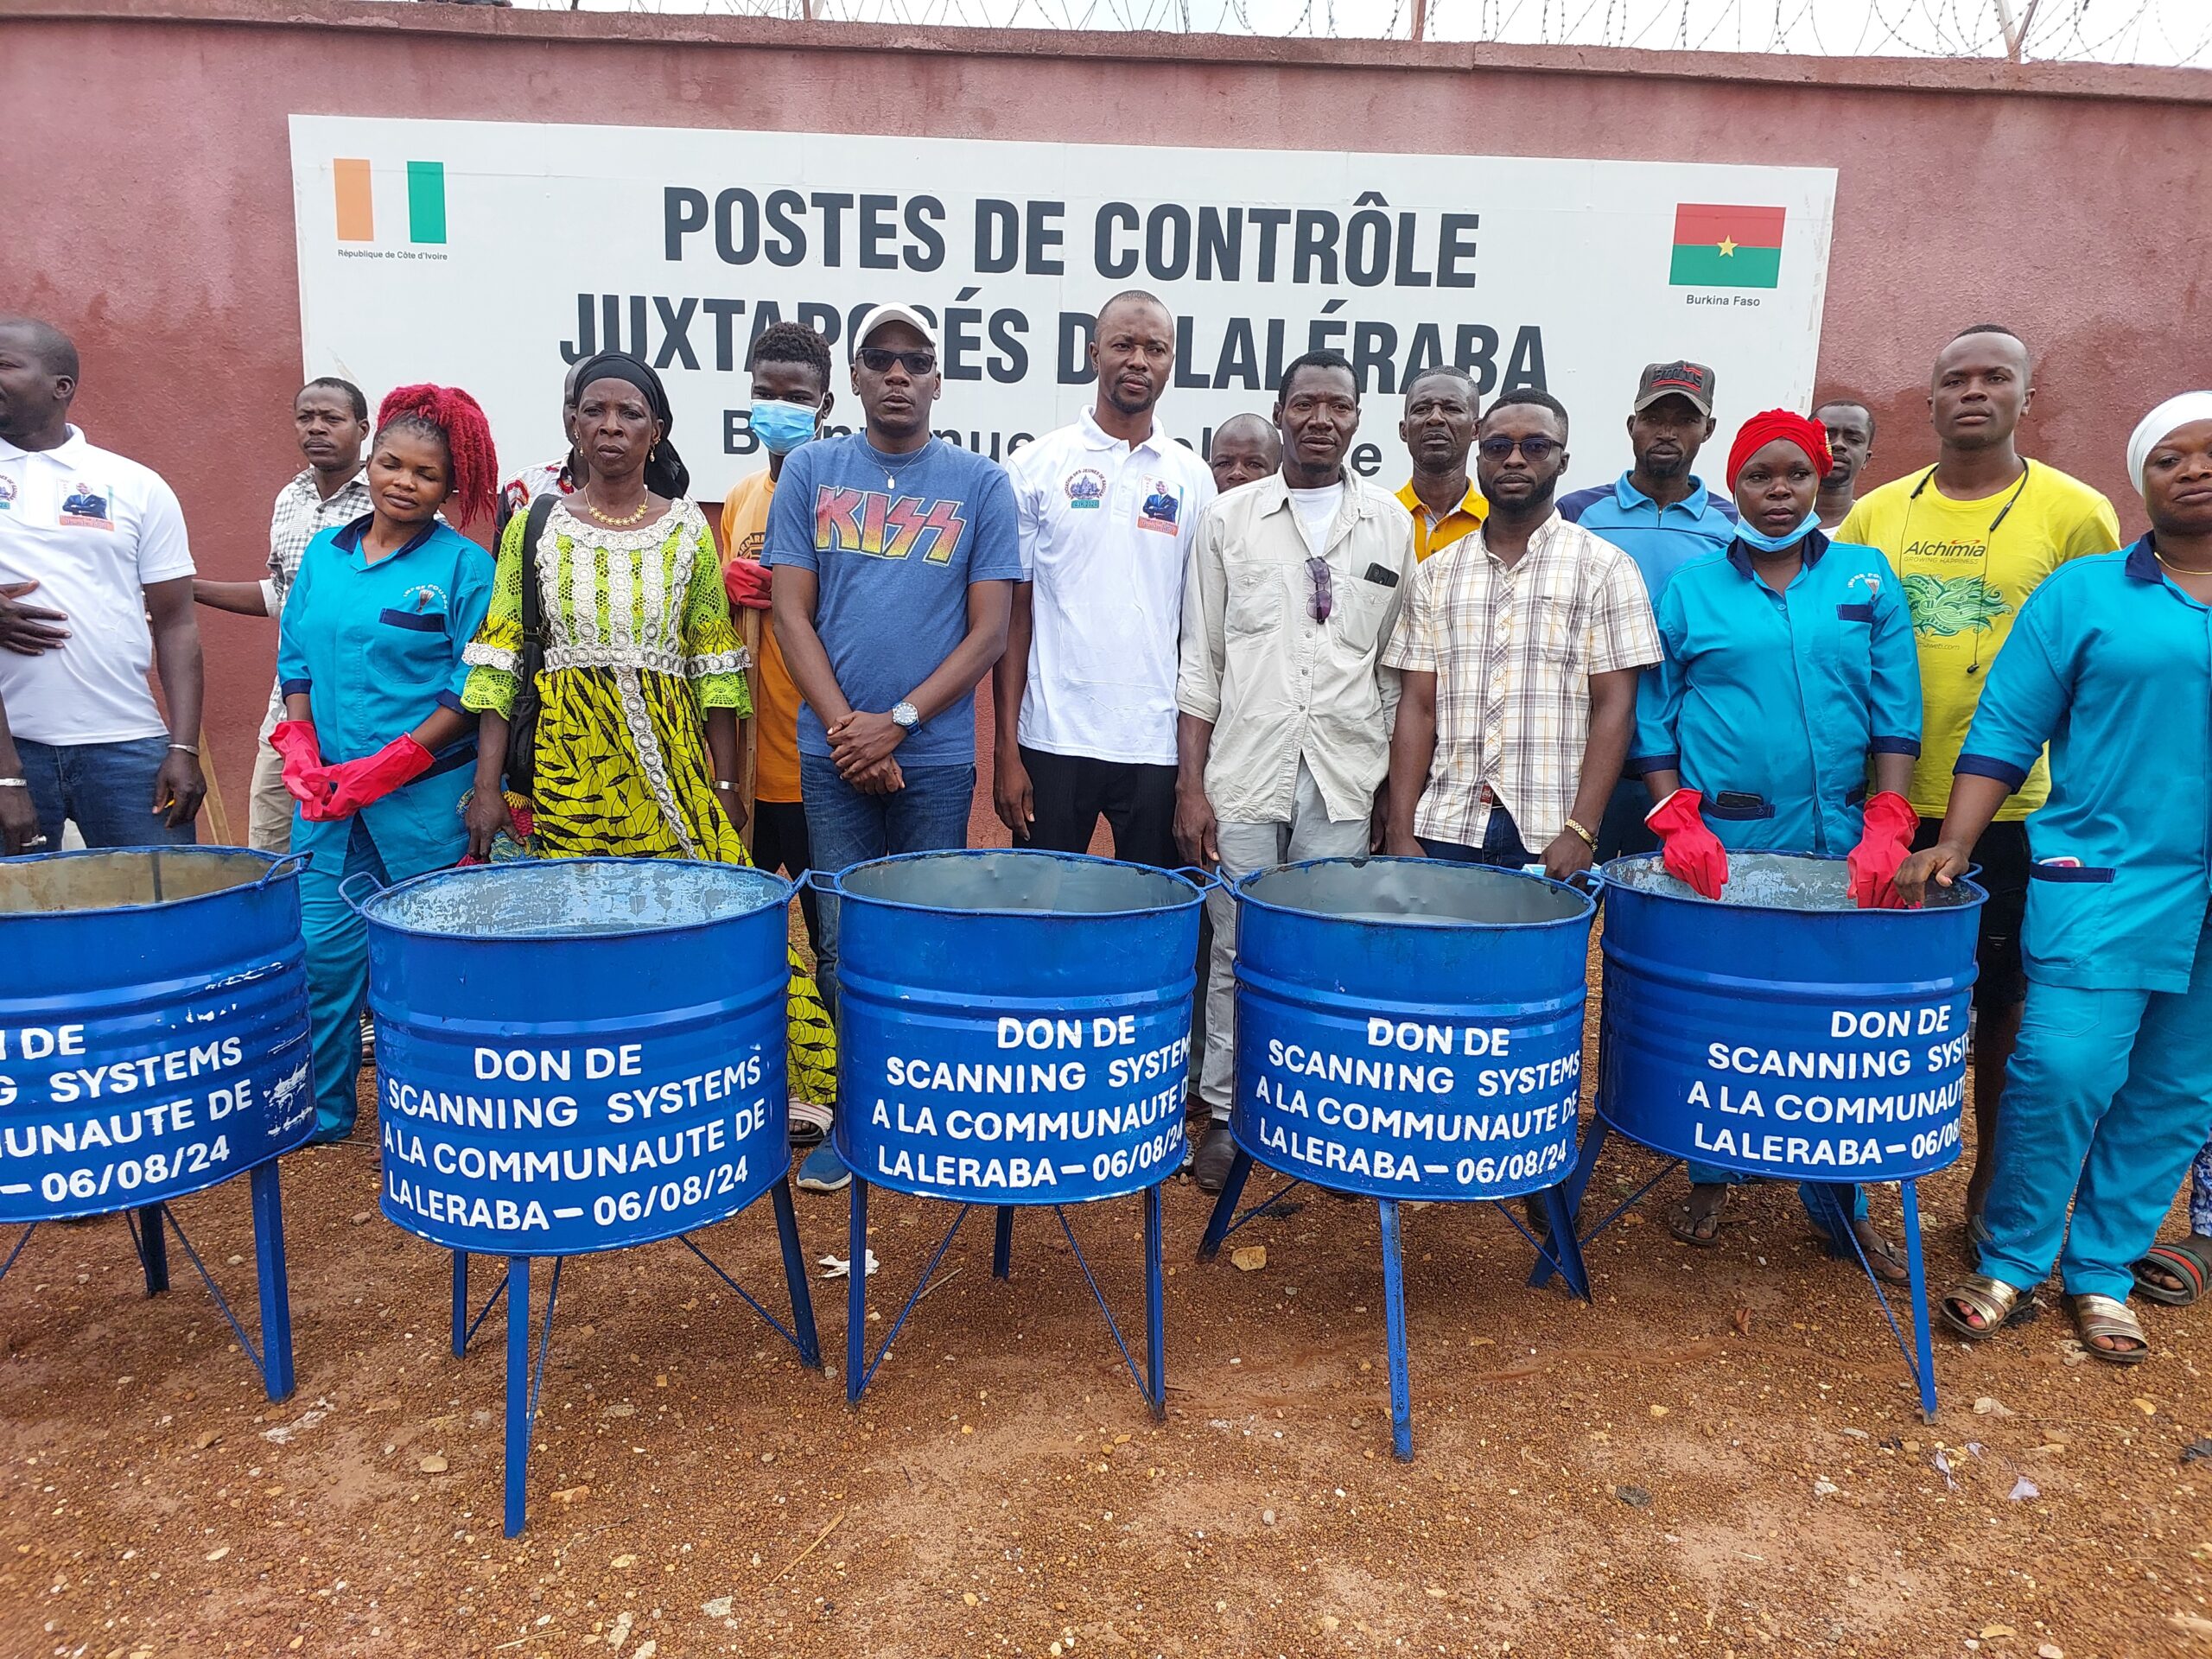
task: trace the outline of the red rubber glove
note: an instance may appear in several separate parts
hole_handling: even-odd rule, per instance
[[[1918,815],[1905,798],[1891,791],[1873,795],[1866,804],[1862,838],[1847,857],[1850,896],[1859,908],[1904,908],[1904,904],[1894,884],[1896,873],[1910,853],[1910,842],[1919,826]]]
[[[724,572],[726,591],[734,604],[753,610],[766,611],[772,609],[772,572],[770,569],[753,558],[738,557],[731,559]]]
[[[368,757],[331,767],[327,774],[335,786],[326,805],[303,808],[303,816],[318,823],[342,818],[394,791],[425,772],[432,763],[431,753],[410,736],[402,736]]]
[[[321,760],[316,728],[310,721],[287,719],[273,728],[267,741],[283,760],[282,779],[289,794],[305,805],[318,805],[327,799],[331,785],[331,770]]]
[[[1719,900],[1729,876],[1726,850],[1701,818],[1701,792],[1685,787],[1675,791],[1648,814],[1645,822],[1662,838],[1663,868],[1707,899]]]

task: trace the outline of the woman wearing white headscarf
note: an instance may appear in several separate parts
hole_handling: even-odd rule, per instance
[[[2190,1162],[2212,1132],[2212,938],[2207,905],[2212,894],[2212,392],[2193,392],[2160,404],[2135,430],[2126,458],[2153,528],[2129,550],[2069,563],[2035,591],[1996,662],[1955,770],[1956,780],[1938,843],[1906,861],[1896,885],[1909,903],[1966,874],[1974,842],[2047,744],[2053,785],[2048,804],[2027,822],[2033,859],[2024,940],[2029,993],[2019,1043],[2007,1072],[1979,1268],[1942,1300],[1938,1315],[1961,1336],[1984,1339],[2021,1314],[2057,1257],[2067,1300],[2086,1351],[2109,1363],[2135,1364],[2150,1348],[2125,1299]]]

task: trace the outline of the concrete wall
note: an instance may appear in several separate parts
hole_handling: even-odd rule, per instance
[[[0,56],[0,106],[14,111],[0,183],[0,308],[42,315],[75,334],[86,362],[80,417],[93,436],[162,470],[184,500],[203,573],[242,578],[264,563],[268,499],[296,465],[286,413],[301,362],[285,117],[299,112],[772,129],[842,122],[880,133],[1827,165],[1840,169],[1821,361],[1823,388],[1859,396],[1878,412],[1878,477],[1892,476],[1930,458],[1923,397],[1931,353],[1963,323],[1997,318],[2031,338],[2042,362],[2025,448],[2107,490],[2139,529],[2120,462],[2127,430],[2154,400],[2212,378],[2204,206],[2212,181],[2212,78],[2202,72],[1307,41],[867,28],[297,0],[111,0],[65,6],[14,0]],[[245,772],[274,655],[270,626],[207,613],[212,725],[241,834]]]

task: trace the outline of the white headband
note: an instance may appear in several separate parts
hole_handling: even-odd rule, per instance
[[[2183,426],[2212,419],[2212,391],[2197,391],[2180,394],[2158,405],[2142,419],[2129,440],[2126,450],[2127,470],[2139,493],[2144,490],[2145,465],[2150,453],[2161,441]]]

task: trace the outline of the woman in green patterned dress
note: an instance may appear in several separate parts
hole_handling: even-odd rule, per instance
[[[703,515],[685,495],[689,474],[666,439],[672,415],[658,375],[637,359],[610,352],[580,370],[571,438],[590,460],[589,484],[552,505],[536,548],[525,547],[530,513],[516,512],[501,540],[491,611],[465,658],[473,667],[461,701],[481,715],[476,785],[467,811],[472,855],[482,858],[514,823],[500,781],[522,652],[524,582],[537,583],[543,652],[527,848],[534,856],[645,856],[750,863],[739,832],[737,721],[751,713],[745,652],[731,621],[716,553]],[[794,951],[788,1001],[791,1086],[796,1098],[825,1105],[835,1098],[835,1036],[814,982]]]

